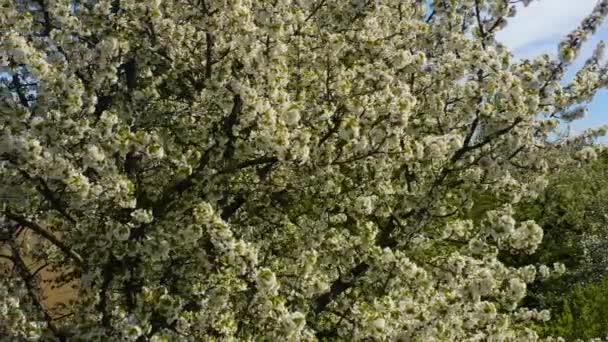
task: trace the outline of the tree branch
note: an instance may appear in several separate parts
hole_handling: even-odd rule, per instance
[[[31,177],[28,173],[21,169],[17,169],[21,173],[23,177],[31,181],[34,181],[38,183],[37,189],[50,204],[56,210],[65,218],[71,223],[75,225],[76,221],[67,211],[64,204],[55,194],[50,188],[46,182],[40,177]]]
[[[101,324],[108,332],[112,329],[111,320],[111,313],[108,308],[108,292],[110,289],[111,284],[114,278],[114,271],[116,267],[117,261],[111,254],[107,261],[102,270],[102,276],[103,278],[100,290],[99,297],[100,299],[97,308],[102,314],[101,320]]]
[[[62,342],[66,341],[66,336],[54,325],[53,320],[49,313],[46,311],[38,297],[40,290],[34,282],[34,275],[30,273],[23,259],[22,258],[14,241],[11,240],[12,260],[19,276],[24,283],[26,287],[28,295],[30,298],[34,307],[38,309],[42,314],[49,329],[58,340]]]
[[[480,30],[481,40],[482,47],[485,49],[485,45],[486,35],[480,14],[479,4],[479,0],[475,0],[475,14],[479,29]]]
[[[50,233],[46,231],[43,227],[36,223],[28,220],[21,216],[14,214],[10,212],[5,212],[5,216],[10,219],[30,229],[40,236],[44,238],[62,251],[66,255],[70,258],[80,267],[84,269],[86,265],[82,257],[77,253],[63,243]]]
[[[315,299],[313,304],[315,313],[319,313],[325,310],[326,308],[334,299],[347,290],[352,287],[359,277],[366,273],[369,269],[369,264],[363,262],[354,267],[349,273],[349,279],[351,280],[346,281],[341,278],[338,279],[332,283],[329,290],[319,296]]]
[[[173,201],[175,197],[180,195],[194,185],[197,178],[207,166],[210,160],[213,151],[217,145],[215,143],[207,149],[201,157],[198,164],[191,174],[185,178],[173,184],[163,191],[163,194],[153,207],[154,216],[159,216],[169,208],[169,204]]]
[[[228,142],[226,144],[224,154],[224,159],[231,159],[234,154],[235,148],[236,137],[233,132],[234,127],[238,121],[238,117],[242,111],[243,105],[243,101],[239,95],[235,95],[233,99],[233,106],[231,112],[224,121],[224,131],[228,138]]]
[[[221,215],[220,215],[223,220],[226,221],[246,202],[246,198],[243,196],[239,194],[232,203],[223,208]]]
[[[468,145],[470,139],[465,139],[465,142],[461,148],[455,152],[451,159],[452,162],[456,162],[459,159],[466,153],[480,148],[486,145],[491,142],[495,139],[509,132],[523,120],[521,117],[517,117],[511,124],[504,128],[496,131],[489,135],[482,141],[476,144],[472,145]]]
[[[220,174],[225,174],[243,169],[254,166],[258,165],[274,163],[278,162],[278,157],[273,157],[265,156],[254,159],[241,162],[234,165],[226,168],[218,172]]]
[[[29,102],[26,96],[23,92],[22,87],[23,86],[20,81],[18,73],[14,73],[12,77],[12,86],[14,87],[19,99],[20,104],[25,108],[29,108]]]
[[[357,280],[369,270],[370,266],[367,262],[361,262],[351,269],[348,275],[347,280],[343,280],[343,277],[340,277],[332,283],[328,291],[318,296],[313,302],[314,311],[318,314],[326,309],[328,305],[340,295],[352,287],[353,287]],[[383,248],[392,248],[397,245],[397,241],[393,238],[391,236],[398,223],[394,217],[393,217],[383,229],[382,228],[376,239],[376,244]],[[412,215],[416,212],[409,212],[408,216]]]

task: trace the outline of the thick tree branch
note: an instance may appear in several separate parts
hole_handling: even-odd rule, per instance
[[[11,240],[12,260],[19,276],[24,283],[33,306],[41,312],[48,328],[60,342],[66,341],[66,336],[54,325],[53,320],[49,313],[44,308],[39,298],[40,289],[39,288],[34,281],[36,277],[31,273],[30,273],[14,241]]]
[[[189,176],[175,183],[164,191],[163,194],[153,207],[153,211],[156,216],[160,215],[168,209],[170,204],[182,193],[194,186],[211,159],[212,155],[218,144],[214,143],[205,151],[197,166]],[[231,159],[234,154],[234,146],[236,138],[231,130],[238,121],[238,117],[242,110],[243,102],[239,95],[235,95],[233,99],[233,106],[230,114],[224,119],[223,126],[224,131],[228,138],[223,155],[226,160]],[[248,161],[229,167],[218,173],[222,174],[234,171],[250,166],[257,165],[256,161]]]
[[[319,296],[315,299],[313,304],[315,313],[319,313],[325,310],[328,305],[337,297],[353,286],[355,282],[359,279],[359,277],[366,273],[370,268],[369,264],[363,262],[354,267],[349,273],[347,278],[350,280],[344,280],[340,278],[333,282],[330,287],[329,290]]]
[[[208,32],[207,31],[205,35],[206,39],[206,49],[205,53],[206,57],[205,68],[205,80],[209,80],[210,79],[212,75],[213,57],[213,49],[214,39],[212,35]]]
[[[172,202],[184,192],[193,186],[196,182],[198,178],[207,166],[211,159],[212,154],[217,145],[214,143],[204,152],[199,161],[198,164],[191,174],[185,178],[173,184],[163,191],[163,195],[156,202],[152,209],[155,216],[159,216],[167,210]]]
[[[46,231],[43,227],[36,223],[28,220],[23,217],[10,212],[5,212],[5,216],[10,219],[18,223],[23,226],[28,228],[54,245],[59,249],[67,256],[75,262],[79,267],[83,268],[87,267],[82,257],[50,233]]]
[[[26,108],[29,108],[29,102],[26,96],[24,93],[22,88],[23,86],[20,81],[18,73],[14,73],[12,77],[12,85],[14,88],[18,96],[19,101],[22,106]]]
[[[76,221],[66,210],[66,206],[61,200],[50,188],[46,182],[40,177],[32,177],[26,172],[19,168],[19,171],[23,177],[31,181],[38,183],[36,187],[43,196],[51,205],[57,211],[72,224],[76,223]]]
[[[330,303],[343,293],[355,285],[359,278],[365,274],[370,269],[370,265],[366,262],[361,262],[351,269],[346,278],[340,277],[332,283],[328,290],[313,300],[313,307],[316,314],[324,311]],[[398,225],[395,218],[393,218],[381,230],[376,239],[377,245],[383,248],[392,248],[396,246],[397,242],[391,235]],[[415,212],[410,212],[408,216],[413,214]]]
[[[478,143],[473,145],[469,145],[470,139],[465,139],[465,142],[462,147],[455,152],[451,159],[452,162],[455,162],[461,158],[465,154],[469,152],[480,148],[484,146],[503,135],[507,134],[516,126],[524,120],[520,117],[517,117],[511,124],[504,128],[496,131],[489,135],[484,139]]]
[[[114,279],[115,273],[117,266],[118,261],[111,255],[108,259],[102,270],[102,278],[103,278],[99,294],[100,299],[97,308],[101,313],[101,325],[105,328],[107,333],[110,333],[112,329],[111,318],[111,312],[109,307],[109,293],[111,284]]]
[[[39,4],[40,8],[41,13],[42,11],[43,17],[43,25],[44,29],[41,36],[48,37],[52,29],[52,25],[50,16],[44,0],[34,0]]]
[[[242,195],[238,195],[232,203],[223,208],[221,215],[220,215],[223,220],[226,221],[246,202],[246,198]]]
[[[233,99],[233,106],[231,112],[224,121],[224,129],[225,133],[228,138],[228,142],[226,144],[224,152],[224,157],[227,161],[233,157],[235,150],[236,137],[233,132],[233,128],[238,122],[238,118],[242,111],[243,107],[243,101],[239,95],[235,95]]]

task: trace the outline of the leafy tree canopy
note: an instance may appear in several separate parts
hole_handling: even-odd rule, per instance
[[[560,263],[538,272],[535,265],[517,267],[503,263],[498,254],[534,253],[543,239],[543,229],[531,219],[514,217],[516,204],[538,196],[547,184],[546,176],[559,167],[595,159],[603,147],[580,144],[606,132],[603,127],[558,142],[550,139],[560,120],[574,120],[594,93],[607,85],[602,43],[571,82],[561,83],[565,72],[608,13],[608,0],[602,0],[576,30],[560,42],[556,60],[547,55],[519,62],[493,38],[515,13],[515,1],[496,0],[433,1],[431,8],[422,0],[343,1],[185,0],[130,1],[4,0],[0,2],[0,65],[5,69],[0,95],[0,164],[3,255],[13,270],[0,280],[0,334],[11,340],[25,339],[150,341],[199,340],[273,340],[534,341],[539,338],[528,322],[548,319],[548,312],[519,307],[529,283],[564,271]],[[58,282],[77,281],[78,295],[58,320],[43,302],[37,270],[28,267],[26,256],[62,272]],[[494,193],[497,205],[479,220],[465,218],[480,192]],[[24,229],[39,237],[33,242],[18,237]]]

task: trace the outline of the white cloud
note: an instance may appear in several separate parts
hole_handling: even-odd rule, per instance
[[[557,47],[560,40],[577,27],[583,19],[590,13],[598,0],[541,0],[532,2],[528,7],[519,6],[516,17],[510,18],[508,26],[497,34],[497,40],[508,46],[518,59],[530,58],[545,53],[555,56],[557,52]],[[588,116],[584,119],[575,121],[571,126],[571,134],[580,134],[585,128],[595,127],[606,122],[604,109],[608,100],[608,93],[605,89],[597,95],[590,105]],[[571,79],[587,58],[591,55],[594,48],[601,39],[608,40],[608,21],[599,30],[583,47],[579,57],[567,71],[564,81],[566,83]],[[608,141],[608,138],[603,138],[599,141]]]
[[[555,53],[559,41],[567,34],[577,27],[581,20],[590,13],[598,0],[541,0],[534,1],[527,7],[519,6],[517,15],[509,20],[509,25],[497,34],[497,40],[505,44],[520,57],[527,57],[544,53]]]

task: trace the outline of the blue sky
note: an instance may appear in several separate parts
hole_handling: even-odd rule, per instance
[[[541,0],[532,2],[528,7],[520,6],[516,17],[510,19],[508,26],[497,35],[497,39],[511,48],[517,58],[523,58],[532,57],[542,53],[548,53],[555,56],[557,51],[557,44],[564,36],[577,27],[583,18],[590,13],[598,0]],[[586,117],[571,124],[572,133],[578,133],[589,127],[593,127],[608,123],[608,116],[605,110],[608,105],[608,90],[601,90],[589,106],[589,111]],[[586,43],[578,59],[567,73],[566,77],[571,77],[591,54],[596,44],[601,40],[608,42],[608,23],[605,23],[591,40]]]

